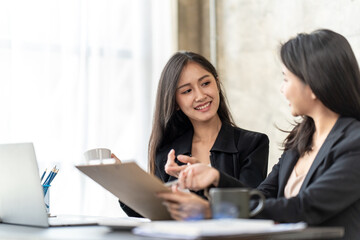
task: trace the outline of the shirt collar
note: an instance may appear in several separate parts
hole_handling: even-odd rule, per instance
[[[212,151],[217,151],[221,152],[234,153],[238,152],[235,142],[234,129],[235,131],[234,127],[227,123],[223,122],[221,128],[213,146],[211,150]]]
[[[191,155],[192,144],[193,132],[193,128],[191,128],[179,137],[173,142],[172,147],[175,151],[175,154],[178,155],[182,154],[183,155]]]
[[[235,142],[234,132],[234,128],[230,124],[226,123],[223,122],[221,128],[213,146],[212,145],[211,152],[215,151],[231,153],[235,153],[238,152]],[[173,142],[172,147],[175,151],[175,154],[178,155],[180,154],[189,155],[191,154],[192,145],[192,141],[194,132],[192,128],[191,128]]]

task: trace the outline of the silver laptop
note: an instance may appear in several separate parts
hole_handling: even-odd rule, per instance
[[[48,218],[44,202],[44,197],[42,188],[40,182],[40,178],[35,153],[34,147],[32,143],[21,143],[17,144],[0,144],[0,221],[4,223],[43,227],[56,226],[89,225],[96,225],[98,220],[94,217],[73,216],[53,217]]]

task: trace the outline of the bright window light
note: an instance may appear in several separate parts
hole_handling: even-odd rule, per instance
[[[147,145],[151,127],[153,105],[157,83],[162,68],[167,60],[174,52],[172,8],[174,1],[122,0],[43,0],[25,1],[0,1],[0,107],[1,111],[0,126],[0,143],[34,142],[40,173],[46,168],[50,170],[55,164],[60,170],[50,189],[50,212],[57,214],[77,214],[103,216],[124,216],[115,197],[77,170],[74,165],[84,163],[83,152],[92,148],[102,147],[109,148],[122,160],[135,160],[142,168],[147,169]]]

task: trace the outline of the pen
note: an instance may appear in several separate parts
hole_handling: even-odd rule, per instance
[[[47,170],[46,168],[41,177],[41,180],[39,181],[42,181],[47,171]]]
[[[50,180],[50,179],[53,174],[52,170],[48,175],[46,179],[43,184],[44,185],[50,185],[48,184]]]
[[[174,185],[177,185],[178,184],[178,180],[172,180],[174,181],[170,181],[163,184],[167,187],[170,187]]]
[[[50,185],[51,183],[55,177],[59,170],[60,169],[56,169],[56,165],[51,171],[44,182],[43,185]]]
[[[59,170],[60,169],[56,169],[53,174],[50,180],[49,184],[50,186],[50,184],[53,180],[57,174]]]

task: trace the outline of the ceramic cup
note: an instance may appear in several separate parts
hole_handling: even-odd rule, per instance
[[[86,160],[86,161],[95,160],[100,160],[107,159],[111,158],[111,150],[104,148],[95,148],[97,149],[86,150],[88,151],[84,152],[84,156]]]
[[[261,212],[264,206],[265,198],[262,193],[257,190],[252,189],[240,188],[212,188],[209,193],[211,198],[211,206],[213,218],[247,218],[252,217]],[[256,196],[258,199],[257,206],[252,210],[250,210],[250,200]]]

